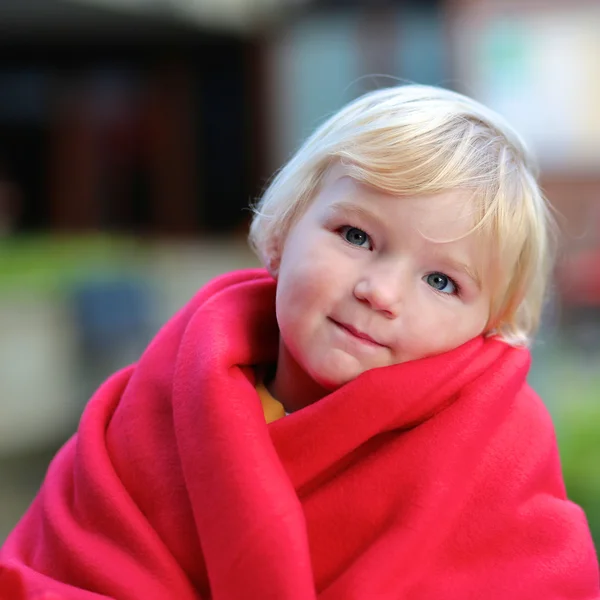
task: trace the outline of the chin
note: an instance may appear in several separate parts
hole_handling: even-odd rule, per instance
[[[311,375],[312,379],[321,387],[331,393],[357,377],[365,370],[362,370],[341,370],[333,372],[324,373],[324,372],[315,373]]]
[[[336,390],[347,382],[342,382],[335,380],[329,379],[325,379],[318,377],[313,379],[316,384],[328,393],[330,393]]]

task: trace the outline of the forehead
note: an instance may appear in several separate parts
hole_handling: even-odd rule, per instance
[[[476,205],[473,192],[469,190],[457,189],[431,194],[407,194],[399,196],[383,191],[365,183],[357,181],[349,175],[344,167],[337,165],[325,176],[322,186],[314,201],[315,209],[329,213],[338,212],[402,229],[407,228],[432,241],[445,242],[468,235],[477,224]]]

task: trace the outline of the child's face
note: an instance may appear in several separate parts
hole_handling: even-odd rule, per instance
[[[459,191],[432,196],[396,198],[359,183],[344,175],[340,166],[331,170],[312,204],[292,227],[284,244],[278,276],[277,295],[277,315],[282,341],[276,379],[279,385],[294,385],[289,379],[307,376],[323,388],[332,390],[372,368],[392,365],[448,351],[481,334],[488,320],[490,307],[486,246],[477,234],[470,234],[462,239],[446,243],[438,242],[460,238],[473,227],[472,206],[467,195]]]

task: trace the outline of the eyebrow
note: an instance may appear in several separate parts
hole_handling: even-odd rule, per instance
[[[372,221],[380,221],[380,218],[373,212],[357,204],[343,200],[337,200],[339,201],[332,202],[328,208],[329,212],[343,212],[347,214],[352,214],[360,218]]]

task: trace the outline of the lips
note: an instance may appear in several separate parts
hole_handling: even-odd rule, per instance
[[[387,347],[383,344],[382,344],[365,333],[357,329],[351,325],[331,319],[332,322],[347,333],[360,340],[365,343],[380,347]]]

